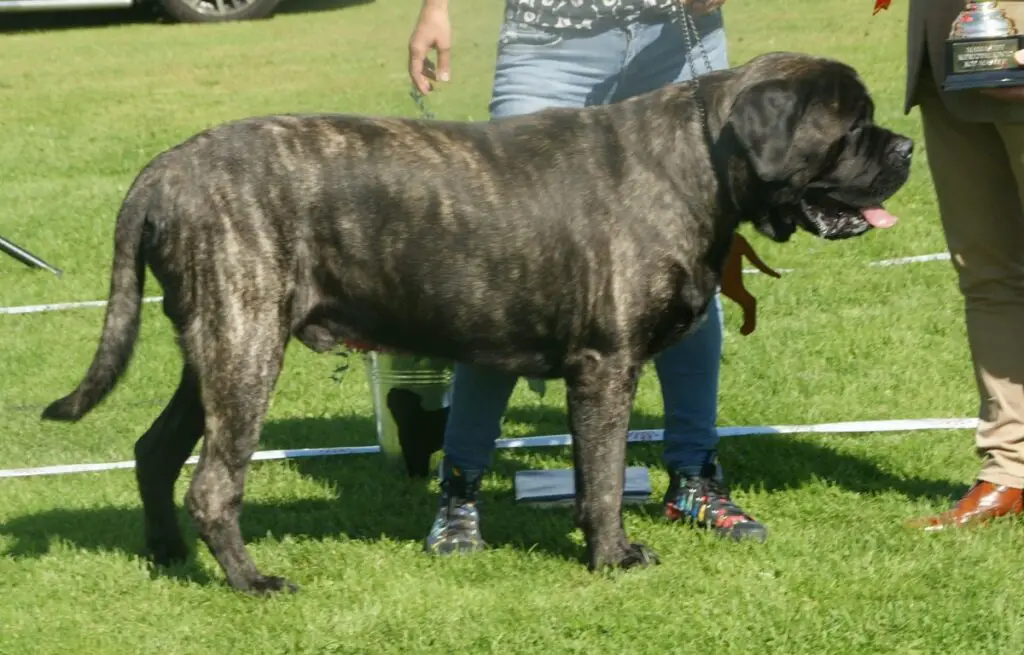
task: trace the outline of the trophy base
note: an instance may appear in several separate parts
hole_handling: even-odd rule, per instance
[[[951,74],[946,77],[942,85],[943,91],[956,91],[976,89],[1024,86],[1024,69],[1018,70],[1008,70],[986,71],[971,73]]]
[[[1024,69],[1017,64],[1013,57],[1014,52],[1024,48],[1024,35],[1014,35],[1009,37],[966,39],[947,42],[946,47],[947,70],[949,71],[942,85],[943,91],[954,91],[987,88],[994,88],[1024,85]]]

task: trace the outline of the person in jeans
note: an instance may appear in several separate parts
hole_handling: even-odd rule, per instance
[[[727,68],[726,44],[719,0],[506,0],[505,17],[500,32],[489,115],[496,118],[527,114],[550,107],[578,107],[611,103],[691,78],[691,58],[700,74],[708,69],[699,46],[688,52],[681,24],[670,20],[674,3],[689,5],[712,69]],[[654,359],[664,401],[664,462],[671,479],[664,501],[664,515],[670,520],[706,528],[733,539],[766,540],[767,530],[731,501],[717,457],[716,409],[722,337],[721,300],[716,296],[705,319],[695,331]],[[461,363],[455,366],[451,404],[445,432],[440,507],[424,545],[428,553],[440,554],[484,549],[476,500],[482,476],[490,465],[503,414],[518,378],[514,376]],[[409,73],[414,85],[426,95],[433,81],[449,82],[451,34],[447,0],[425,0],[409,43]],[[424,63],[429,51],[437,51],[436,68]]]

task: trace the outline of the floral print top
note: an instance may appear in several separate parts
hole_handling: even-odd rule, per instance
[[[618,22],[627,22],[646,17],[664,15],[678,0],[506,0],[506,20],[542,27],[561,29],[591,29],[596,25],[613,21]]]

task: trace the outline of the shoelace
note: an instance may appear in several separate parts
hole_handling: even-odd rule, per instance
[[[681,490],[680,499],[685,501],[677,504],[682,512],[692,523],[708,525],[714,527],[730,527],[740,521],[752,520],[742,509],[732,502],[727,485],[716,479],[700,477],[691,479],[686,482]],[[701,505],[706,509],[701,511]]]
[[[728,528],[739,522],[753,520],[741,508],[732,501],[728,487],[718,479],[704,480],[705,500],[709,508],[709,512],[717,527],[723,527]]]
[[[467,506],[467,501],[459,499],[461,502],[453,503],[443,510],[445,513],[445,525],[443,532],[446,536],[455,533],[468,533],[475,535],[479,530],[477,513],[475,507],[471,506]]]

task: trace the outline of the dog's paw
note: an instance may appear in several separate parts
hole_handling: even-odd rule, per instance
[[[622,570],[637,568],[646,568],[660,563],[660,559],[654,551],[642,544],[632,543],[622,547],[614,553],[602,557],[592,558],[589,568],[594,571],[613,569]]]
[[[188,558],[190,553],[188,548],[182,539],[153,539],[147,540],[146,553],[153,564],[159,567],[171,567],[185,562]]]
[[[274,576],[259,576],[250,585],[246,592],[252,595],[259,596],[264,596],[279,592],[295,593],[299,590],[298,586],[282,577]]]

